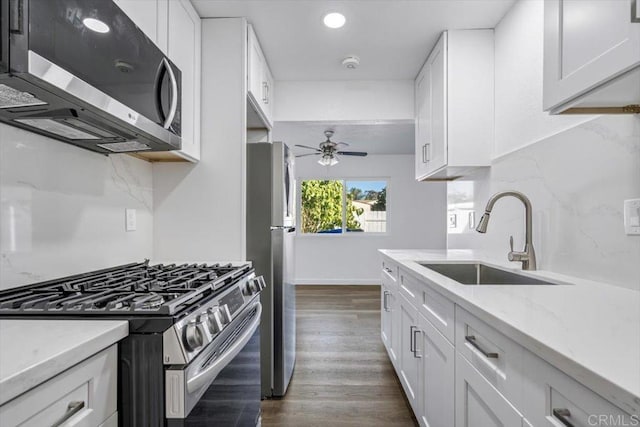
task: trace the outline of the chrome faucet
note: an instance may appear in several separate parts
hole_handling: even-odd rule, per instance
[[[532,241],[532,208],[530,200],[521,192],[513,191],[507,191],[494,194],[488,201],[484,212],[475,231],[482,233],[486,233],[490,215],[495,203],[500,199],[507,196],[513,196],[522,202],[525,207],[525,219],[526,223],[525,246],[523,251],[513,251],[513,236],[510,236],[510,251],[508,254],[509,261],[518,261],[522,263],[522,270],[536,270],[536,259],[535,252]]]

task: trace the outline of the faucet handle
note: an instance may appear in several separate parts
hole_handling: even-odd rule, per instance
[[[508,260],[511,261],[524,261],[528,259],[528,255],[527,252],[514,251],[513,244],[513,236],[510,236],[509,242],[510,246],[510,251],[508,254]]]

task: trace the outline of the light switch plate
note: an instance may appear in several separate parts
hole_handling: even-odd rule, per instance
[[[135,231],[137,228],[137,220],[136,209],[125,209],[125,230],[128,231]]]
[[[630,199],[624,201],[624,221],[625,233],[628,235],[640,235],[640,199]]]

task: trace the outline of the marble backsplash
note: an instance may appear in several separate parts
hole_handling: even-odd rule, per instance
[[[533,239],[538,259],[538,268],[640,290],[640,236],[625,236],[623,224],[623,199],[640,198],[640,116],[602,116],[551,136],[494,160],[491,168],[483,169],[464,180],[453,181],[448,184],[448,248],[463,248],[484,249],[494,256],[506,258],[509,248],[509,236],[513,234],[515,250],[521,250],[524,240],[524,209],[520,202],[512,198],[502,199],[495,204],[486,235],[478,233],[472,228],[482,215],[487,200],[494,193],[511,189],[521,191],[529,197],[533,206]]]
[[[150,258],[152,254],[153,205],[151,164],[125,155],[104,156],[12,127],[0,124],[0,289],[41,281],[63,276]],[[134,208],[137,212],[137,231],[125,232],[125,208]]]

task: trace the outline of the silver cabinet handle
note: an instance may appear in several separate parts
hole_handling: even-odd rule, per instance
[[[569,427],[574,427],[574,426],[570,421],[566,419],[566,417],[570,417],[571,415],[569,410],[565,408],[554,408],[552,411],[553,416],[561,422],[564,426]]]
[[[166,69],[168,73],[171,84],[171,104],[169,113],[165,121],[163,127],[168,130],[174,119],[177,112],[178,104],[178,95],[179,97],[178,89],[177,80],[174,73],[172,68],[169,62],[166,58],[163,58],[163,62]]]
[[[267,93],[268,89],[268,83],[265,81],[263,81],[262,84],[262,91],[263,93],[262,100],[265,104],[268,103]]]
[[[415,356],[415,346],[414,337],[415,339],[414,329],[417,329],[416,326],[411,326],[410,329],[410,351],[414,353]]]
[[[269,104],[270,102],[270,85],[268,81],[266,84],[266,97],[265,104]]]
[[[390,274],[394,273],[393,272],[393,270],[387,267],[382,268],[384,269],[384,271]]]
[[[391,311],[389,310],[388,301],[389,291],[384,291],[383,296],[383,307],[386,312],[387,312]]]
[[[53,423],[51,427],[57,427],[62,425],[82,409],[86,406],[84,401],[72,401],[67,405],[67,410],[63,416]]]
[[[475,348],[486,357],[489,358],[493,358],[497,359],[499,357],[498,353],[488,352],[481,348],[477,342],[476,337],[471,335],[472,336],[465,336],[465,340]]]
[[[417,341],[416,333],[421,333],[421,331],[419,328],[415,327],[414,328],[413,333],[413,337],[412,337],[414,345],[413,354],[414,354],[414,358],[422,358],[422,354],[418,354]]]
[[[425,153],[426,162],[429,162],[431,159],[430,153],[430,149],[431,143],[426,143],[428,144],[425,144]]]
[[[423,144],[422,149],[422,163],[426,163],[426,144]]]

